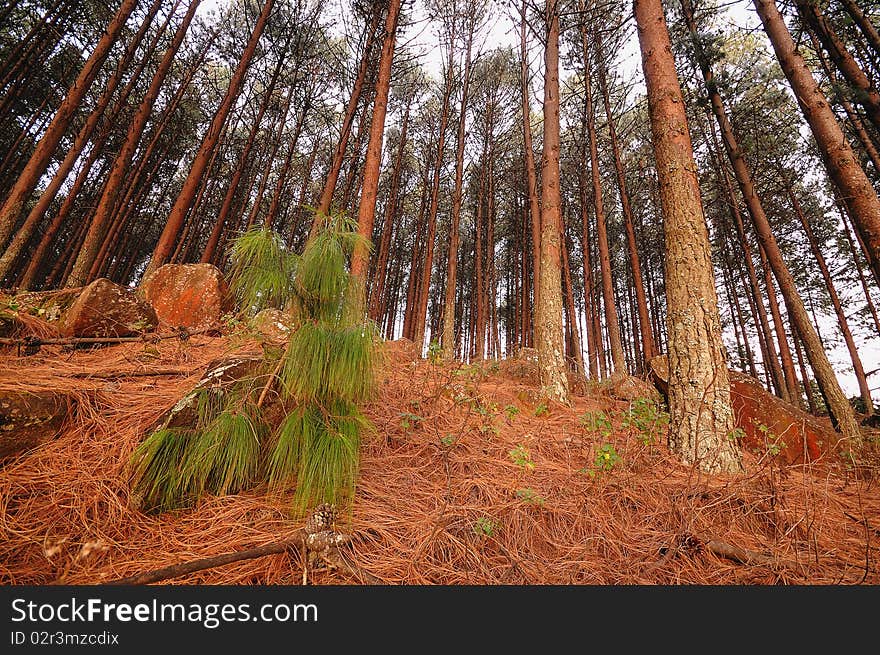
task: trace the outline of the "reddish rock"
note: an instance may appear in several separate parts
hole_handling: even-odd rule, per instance
[[[731,385],[731,399],[738,427],[744,431],[743,446],[762,454],[769,449],[779,449],[779,454],[787,464],[814,460],[835,450],[841,437],[833,428],[828,420],[816,417],[768,392],[757,380],[739,372],[730,371]]]
[[[290,315],[276,308],[268,308],[262,310],[255,315],[252,320],[252,326],[261,336],[266,341],[275,344],[282,344],[286,342],[290,334],[291,328],[291,319]]]
[[[638,398],[649,398],[656,401],[660,401],[660,394],[655,386],[647,381],[637,377],[626,375],[619,375],[614,377],[609,381],[608,394],[613,398],[628,401],[632,401]]]
[[[228,391],[234,387],[235,383],[243,378],[261,373],[266,365],[265,359],[260,354],[243,354],[218,358],[209,362],[202,377],[192,390],[184,396],[152,426],[152,430],[163,428],[194,427],[198,422],[199,417],[197,405],[197,398],[200,393],[209,392],[215,399],[214,406],[223,407]]]
[[[220,270],[211,264],[166,264],[158,269],[140,284],[139,292],[154,309],[161,324],[172,328],[181,327],[196,329],[210,327],[220,322],[222,314],[228,309],[229,299],[228,286]]]
[[[797,463],[814,460],[836,450],[841,437],[833,428],[827,419],[816,417],[770,393],[754,378],[736,371],[729,371],[731,386],[731,399],[737,427],[743,431],[741,446],[757,453],[776,452],[787,463]],[[664,395],[668,395],[668,360],[664,354],[649,360],[648,367],[653,382]]]
[[[30,392],[0,389],[0,463],[55,437],[64,421],[75,406],[75,400],[66,394],[52,391]]]
[[[158,323],[156,313],[150,305],[137,297],[133,292],[104,278],[99,278],[84,288],[66,312],[61,320],[60,334],[67,337],[102,337],[129,336],[154,330]]]

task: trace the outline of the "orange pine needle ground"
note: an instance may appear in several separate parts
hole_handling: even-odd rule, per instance
[[[552,404],[543,413],[536,386],[507,363],[466,366],[415,360],[405,342],[387,344],[378,397],[366,410],[377,430],[363,440],[358,496],[343,529],[358,536],[352,556],[358,565],[389,584],[603,584],[705,584],[879,584],[880,502],[876,466],[865,465],[855,473],[838,460],[789,467],[748,453],[745,475],[708,478],[674,460],[663,443],[644,443],[637,431],[623,429],[618,418],[611,434],[588,433],[579,419],[586,411],[624,412],[628,404],[602,395],[601,384],[574,398],[570,408]],[[236,350],[259,351],[258,343],[236,335],[220,338],[200,336],[154,344],[126,344],[72,352],[48,346],[32,357],[17,357],[14,347],[0,353],[0,389],[47,389],[75,393],[80,409],[55,440],[0,468],[0,584],[96,584],[177,563],[283,540],[300,526],[287,515],[290,497],[267,497],[263,487],[235,496],[205,498],[195,508],[150,517],[129,507],[126,461],[152,424],[194,384],[209,361]],[[169,584],[300,584],[302,565],[297,555],[276,555],[191,574]],[[704,544],[713,539],[778,558],[786,566],[746,565],[717,557]],[[193,375],[96,379],[68,375],[168,367],[193,369]],[[311,574],[311,584],[359,584],[344,572],[319,570]],[[607,472],[594,469],[598,449],[608,442],[620,458]]]

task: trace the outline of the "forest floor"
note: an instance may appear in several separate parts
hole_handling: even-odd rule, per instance
[[[411,342],[386,343],[377,398],[365,409],[376,430],[363,439],[358,488],[351,512],[342,518],[345,531],[355,536],[349,555],[358,567],[387,584],[600,584],[880,584],[880,466],[851,467],[835,456],[807,464],[785,465],[771,449],[746,453],[744,474],[708,477],[678,462],[667,449],[661,423],[633,425],[633,404],[611,398],[601,384],[577,387],[570,407],[543,402],[525,363],[515,360],[468,365],[416,360]],[[0,354],[0,389],[62,390],[78,399],[78,410],[56,438],[0,468],[0,584],[97,584],[178,563],[282,541],[302,526],[289,517],[290,496],[268,496],[264,487],[232,496],[204,498],[193,508],[149,516],[129,506],[127,460],[150,426],[198,381],[208,362],[231,352],[260,352],[260,343],[235,334],[73,350],[47,345],[37,354],[21,358],[13,347]],[[167,581],[172,584],[301,584],[303,563],[297,551],[212,568]],[[337,568],[312,571],[309,584],[360,584],[358,577]],[[142,374],[162,368],[163,375]]]

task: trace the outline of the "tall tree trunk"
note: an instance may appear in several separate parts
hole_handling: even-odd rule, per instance
[[[50,124],[38,142],[29,160],[0,209],[0,247],[5,247],[15,228],[23,208],[46,169],[61,139],[68,130],[74,116],[111,49],[117,40],[128,18],[137,5],[139,0],[124,0],[83,67],[55,114]]]
[[[723,142],[764,252],[778,282],[789,314],[803,340],[808,358],[839,430],[848,438],[859,439],[859,431],[852,408],[842,390],[825,352],[811,324],[792,276],[784,261],[756,190],[747,164],[728,120],[709,62],[697,38],[690,0],[682,0],[683,11],[689,18],[689,26],[713,111],[718,122]],[[784,375],[789,398],[798,398],[797,382],[784,330],[777,326]],[[769,4],[775,12],[774,0],[754,0],[763,21],[767,17]],[[773,30],[765,24],[766,28],[778,36],[778,26]],[[767,292],[769,297],[773,284],[769,283]],[[832,114],[835,129],[840,130]],[[875,203],[878,198],[871,188]],[[781,28],[789,35],[783,23]],[[877,207],[880,218],[880,202]],[[858,168],[865,181],[864,173]],[[794,44],[790,43],[794,54]]]
[[[596,226],[602,296],[605,311],[606,327],[611,353],[612,375],[626,374],[626,365],[620,331],[619,319],[613,293],[613,284],[607,228],[599,161],[597,136],[595,126],[595,109],[592,98],[592,70],[586,29],[583,25],[581,29],[584,64],[584,80],[586,111],[588,126],[591,177],[593,193],[593,202],[596,218]]]
[[[787,389],[783,372],[775,346],[772,340],[768,316],[761,294],[761,290],[751,250],[737,199],[726,167],[721,159],[720,144],[718,144],[714,126],[710,120],[709,124],[713,148],[716,155],[713,159],[716,165],[717,171],[723,183],[725,194],[728,200],[728,207],[733,218],[739,243],[744,256],[744,260],[757,316],[763,336],[761,343],[764,354],[764,363],[770,374],[777,394],[784,399],[788,397]]]
[[[384,301],[386,282],[388,278],[389,257],[392,238],[397,217],[398,198],[407,138],[408,125],[412,98],[409,98],[400,129],[397,152],[393,166],[391,182],[385,209],[379,250],[376,267],[376,280],[373,290],[370,309],[370,317],[374,320],[378,321],[384,312]]]
[[[456,163],[452,213],[450,229],[443,327],[441,341],[445,357],[453,359],[455,348],[455,297],[457,285],[458,254],[460,235],[460,220],[462,200],[466,117],[468,104],[468,94],[471,70],[472,46],[476,19],[474,14],[471,18],[467,41],[465,62],[463,73],[462,91],[456,141]]]
[[[855,0],[840,0],[840,2],[852,19],[858,26],[875,56],[880,56],[880,34],[874,25],[858,5]]]
[[[875,129],[880,130],[880,95],[859,65],[848,51],[845,45],[820,10],[816,0],[795,0],[797,11],[802,21],[811,28],[821,42],[831,59],[855,93],[853,94],[854,100],[863,107],[869,120]]]
[[[199,180],[204,175],[213,151],[217,145],[222,129],[231,108],[240,91],[244,78],[276,0],[265,0],[255,26],[231,79],[225,95],[202,141],[184,185],[171,210],[167,221],[144,273],[144,279],[165,263],[172,252],[179,233],[197,192]]]
[[[358,213],[358,233],[364,241],[355,245],[351,259],[351,274],[355,284],[359,306],[365,310],[366,304],[367,275],[369,267],[371,246],[367,245],[372,238],[378,189],[384,130],[391,79],[391,73],[401,6],[401,0],[390,0],[385,26],[385,34],[380,57],[378,73],[375,88],[375,95]]]
[[[793,340],[795,345],[795,349],[802,378],[802,384],[810,413],[817,416],[818,410],[816,400],[814,396],[808,373],[804,360],[799,336],[795,333]]]
[[[211,234],[203,251],[200,262],[205,263],[212,261],[216,247],[220,237],[220,233],[227,222],[238,187],[245,170],[263,118],[271,99],[283,65],[286,61],[286,53],[293,35],[288,35],[279,55],[268,86],[264,91],[262,100],[243,149],[228,186]],[[291,85],[290,95],[294,86]]]
[[[850,232],[845,210],[842,205],[836,203],[836,206],[841,216],[843,225],[843,232],[847,241],[852,259],[859,278],[868,309],[872,317],[874,325],[878,334],[880,334],[880,319],[872,299],[868,282],[864,274],[857,250]]]
[[[133,58],[137,49],[160,7],[162,0],[154,0],[138,31],[132,39],[122,57],[108,80],[104,91],[89,114],[76,136],[71,147],[55,172],[51,181],[28,214],[24,222],[16,231],[6,250],[0,258],[0,281],[6,276],[38,225],[42,221],[60,189],[92,135],[110,102],[122,78],[123,73]],[[125,100],[132,84],[140,72],[142,65],[134,74],[128,89],[122,93],[120,100]],[[30,283],[27,273],[21,282]],[[164,30],[164,25],[157,33],[157,38]],[[116,110],[122,108],[118,100]],[[101,149],[97,144],[93,148]],[[144,65],[148,58],[144,57]],[[113,111],[114,116],[119,111]]]
[[[734,427],[728,371],[724,356],[708,232],[703,212],[696,169],[681,89],[678,80],[661,0],[634,0],[634,11],[641,51],[662,209],[666,251],[665,263],[669,372],[670,445],[686,463],[694,463],[706,472],[735,472],[741,470],[741,456],[737,444],[730,437]]]
[[[814,32],[807,25],[807,31],[822,68],[828,78],[834,92],[850,123],[859,143],[873,166],[875,180],[880,178],[880,155],[860,116],[847,98],[845,93],[840,91],[841,87],[834,69],[829,63]]]
[[[567,319],[567,326],[571,342],[571,355],[575,364],[575,369],[579,374],[583,375],[585,371],[582,348],[577,319],[577,313],[575,305],[569,258],[569,243],[564,232],[562,236],[563,246],[562,254],[563,260],[563,276],[565,307],[565,311]]]
[[[876,277],[880,280],[880,200],[847,141],[825,97],[800,54],[773,0],[753,0],[755,7],[773,46],[775,53],[799,103],[816,141],[830,176],[844,200],[852,218],[868,249],[870,265]],[[809,352],[809,345],[805,339],[805,346]]]
[[[440,179],[444,155],[446,133],[449,115],[449,108],[453,84],[454,60],[453,53],[456,34],[455,23],[453,18],[453,27],[450,39],[440,120],[431,190],[427,235],[425,245],[425,255],[421,272],[421,281],[415,311],[413,329],[413,340],[420,355],[424,346],[425,328],[435,245],[437,210],[438,212]]]
[[[561,245],[560,240],[562,232],[559,159],[560,155],[559,76],[559,0],[547,0],[544,11],[546,34],[544,57],[544,100],[543,105],[544,121],[541,187],[540,290],[540,312],[535,319],[536,339],[541,383],[545,394],[557,402],[568,403],[569,390],[563,346],[562,267]]]
[[[177,30],[160,63],[141,102],[134,113],[124,141],[113,163],[106,186],[92,218],[85,240],[66,283],[68,287],[77,287],[85,284],[103,242],[104,237],[111,222],[119,194],[136,148],[140,140],[162,85],[199,5],[200,0],[190,0],[188,10]]]
[[[527,0],[523,0],[521,9],[520,34],[520,79],[523,137],[524,149],[524,164],[527,182],[528,202],[532,241],[532,287],[534,291],[534,302],[531,314],[534,316],[540,313],[540,301],[539,292],[541,288],[540,281],[541,259],[540,240],[542,231],[537,178],[531,130],[531,122],[530,81],[528,59],[528,46],[526,28]],[[532,325],[528,324],[532,332],[529,336],[530,343],[535,343]]]
[[[332,200],[344,159],[355,116],[359,105],[367,75],[373,55],[373,44],[376,36],[376,32],[382,13],[382,3],[376,0],[373,4],[370,21],[365,27],[365,36],[364,49],[350,96],[341,128],[340,134],[326,180],[317,204],[317,210],[312,230],[316,229],[315,224],[320,224],[321,220],[319,216],[328,215],[331,209]]]
[[[651,328],[636,239],[632,211],[625,176],[622,159],[619,148],[615,123],[610,101],[604,57],[598,32],[594,35],[597,48],[597,67],[598,79],[605,109],[617,179],[625,230],[638,314],[638,321],[642,345],[642,361],[646,361],[654,356],[654,342]]]
[[[783,172],[783,180],[786,192],[798,218],[807,236],[810,247],[824,280],[846,345],[853,365],[853,371],[857,381],[862,399],[865,405],[867,415],[873,414],[873,402],[862,362],[860,357],[842,305],[826,262],[812,229],[793,190],[791,182]]]

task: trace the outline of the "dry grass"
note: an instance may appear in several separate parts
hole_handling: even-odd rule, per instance
[[[708,478],[678,463],[661,444],[647,444],[619,426],[608,438],[587,432],[577,419],[587,410],[622,411],[627,405],[598,394],[575,396],[571,408],[552,405],[542,414],[534,385],[500,371],[414,361],[405,345],[389,344],[378,397],[366,410],[377,431],[363,441],[359,487],[346,529],[358,536],[352,556],[359,566],[390,584],[687,584],[880,584],[875,544],[880,540],[880,491],[872,468],[855,478],[838,460],[790,467],[748,455],[745,475]],[[29,358],[18,358],[10,347],[0,357],[0,389],[52,389],[77,394],[80,409],[58,437],[0,469],[0,584],[95,584],[176,563],[282,540],[299,526],[288,519],[289,495],[269,497],[262,488],[234,496],[205,498],[194,509],[149,516],[129,508],[126,461],[147,430],[198,379],[206,362],[235,349],[258,350],[258,344],[231,337],[216,339],[198,336],[185,343],[131,344],[71,352],[49,347]],[[298,584],[302,577],[299,556],[279,555],[237,563],[170,581],[174,584]],[[713,555],[705,545],[714,539],[786,560],[785,566],[743,565]],[[189,377],[136,377],[113,380],[64,377],[72,373],[135,370],[147,367],[192,369]],[[589,475],[598,446],[610,442],[622,459],[611,471]],[[314,571],[313,584],[358,584],[343,572]]]

